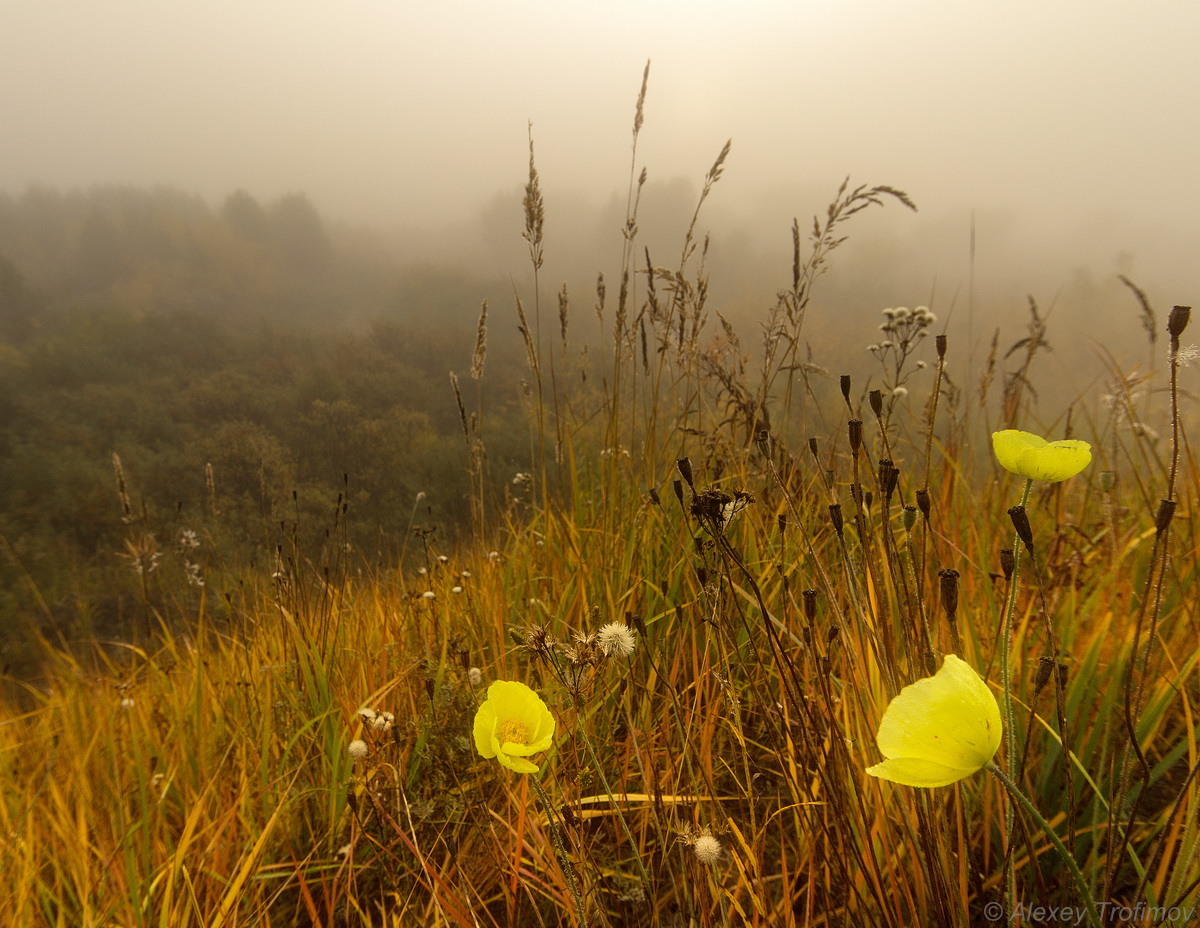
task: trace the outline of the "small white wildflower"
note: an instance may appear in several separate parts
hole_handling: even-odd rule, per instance
[[[469,683],[472,687],[477,688],[483,683],[482,671],[477,667],[470,667],[467,674]]]
[[[338,858],[346,858],[351,854],[353,845],[351,843],[347,843],[338,850],[336,856]]]
[[[636,633],[623,623],[614,622],[607,624],[600,628],[597,636],[599,648],[605,655],[610,657],[614,655],[625,656],[632,654],[636,646]]]
[[[373,731],[380,732],[385,732],[391,729],[393,725],[393,718],[391,713],[383,713],[371,720],[370,727]]]
[[[415,503],[419,503],[427,497],[425,491],[419,491],[416,495],[415,499]]]
[[[136,704],[135,700],[131,697],[125,697],[120,700],[119,706],[124,709],[132,709]]]
[[[916,363],[916,369],[921,370],[926,368],[926,362],[922,360],[918,360]]]
[[[886,340],[881,342],[879,348],[886,350],[892,348],[894,343],[890,340]]]
[[[892,390],[892,396],[896,398],[901,399],[908,396],[909,393],[908,389],[902,386],[898,386]]]
[[[444,555],[439,555],[437,560],[441,563],[445,564],[449,560],[448,556]]]
[[[464,579],[469,579],[471,576],[471,572],[468,570],[462,570],[460,576]]]
[[[893,308],[886,308],[881,312],[889,319],[894,317],[897,311]]]
[[[423,599],[429,600],[433,600],[436,595],[433,591],[427,590],[421,594]]]
[[[417,571],[419,575],[427,575],[428,571],[426,567],[420,567]]]
[[[348,746],[348,752],[351,757],[356,760],[360,760],[368,755],[368,747],[365,741],[357,739],[350,742]]]
[[[869,352],[876,352],[880,350],[880,345],[876,344],[869,344],[866,350]]]
[[[895,308],[894,317],[897,321],[907,320],[912,314],[908,308],[904,307]]]
[[[460,594],[464,591],[462,586],[454,586],[451,590],[452,593],[456,594]]]
[[[497,562],[500,558],[500,554],[497,550],[493,550],[488,553],[487,558],[489,562]]]
[[[358,711],[358,715],[365,721],[369,722],[375,719],[377,715],[376,711],[373,708],[365,707]]]
[[[195,531],[189,529],[185,529],[180,531],[179,542],[180,547],[186,549],[194,549],[200,547],[200,542]]]
[[[720,841],[710,833],[702,833],[694,840],[693,849],[696,857],[699,862],[706,865],[713,865],[721,858],[722,848]]]

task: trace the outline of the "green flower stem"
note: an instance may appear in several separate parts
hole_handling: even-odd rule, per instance
[[[1102,928],[1102,923],[1097,906],[1087,882],[1074,858],[1069,852],[1055,832],[1029,799],[1009,777],[992,761],[987,764],[986,769],[995,776],[1004,787],[1010,797],[1019,803],[1047,836],[1069,869],[1081,899],[1085,905],[1089,924],[1095,928]],[[1013,899],[1008,901],[1008,910],[1011,916],[1013,909]]]
[[[635,850],[637,846],[630,831],[625,817],[596,754],[590,739],[581,725],[576,728],[587,750],[589,758],[600,779],[606,795],[608,796],[629,846],[634,850],[634,857],[640,873],[644,888],[649,892],[650,886],[650,878],[640,857]]]
[[[591,742],[582,724],[576,724],[576,730],[585,746],[594,769],[599,777],[605,793],[611,803],[626,839],[634,853],[634,858],[638,867],[644,888],[649,892],[650,886],[650,878],[641,859],[636,852],[636,845],[621,807],[609,783]],[[551,650],[549,656],[559,680],[565,682],[567,677],[557,655]],[[580,707],[577,700],[575,706],[577,720],[581,717]]]
[[[536,775],[532,775],[529,779],[546,813],[548,824],[557,855],[567,880],[568,886],[577,907],[580,928],[587,928],[587,917],[574,867],[566,853],[561,834],[554,814],[554,810]]]
[[[1005,736],[1005,757],[1010,766],[1014,764],[1017,755],[1015,721],[1012,692],[1011,642],[1013,617],[1015,610],[1019,573],[1021,545],[1019,538],[1014,533],[1013,552],[1013,566],[1003,620],[1000,647],[1000,670],[1002,686],[1001,711]],[[1011,802],[1005,802],[1005,857],[1004,890],[1010,923],[1014,924],[1015,875],[1011,850],[1014,828],[1014,815]],[[1032,478],[1026,478],[1020,504],[1023,508],[1027,503],[1032,485]]]

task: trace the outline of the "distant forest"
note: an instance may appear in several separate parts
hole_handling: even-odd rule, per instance
[[[392,563],[418,526],[448,545],[469,523],[465,431],[447,373],[455,369],[468,378],[483,282],[458,269],[405,265],[326,225],[304,195],[289,195],[265,206],[244,192],[232,193],[218,209],[171,189],[106,188],[67,194],[36,188],[18,197],[0,196],[0,614],[6,663],[22,663],[21,635],[33,625],[54,638],[120,633],[135,603],[158,583],[178,591],[185,576],[208,610],[223,607],[222,571],[287,555],[327,559],[333,544],[348,563]],[[488,388],[489,455],[499,485],[528,459],[516,339],[492,339],[486,363],[512,394]]]

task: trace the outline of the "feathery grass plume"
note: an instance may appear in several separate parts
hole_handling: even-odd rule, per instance
[[[527,361],[529,368],[539,383],[541,374],[540,361],[533,334],[530,329],[526,316],[524,306],[518,294],[514,290],[514,297],[519,323],[518,329],[522,336],[526,352]]]
[[[1147,334],[1152,358],[1157,338],[1157,322],[1156,315],[1148,300],[1146,293],[1125,275],[1119,274],[1117,279],[1132,292],[1138,303],[1140,312],[1141,323]]]
[[[460,417],[460,421],[464,436],[467,441],[469,448],[471,444],[471,435],[468,418],[459,387],[458,378],[456,372],[450,371],[449,376]]]
[[[113,452],[112,459],[117,485],[119,501],[122,509],[122,522],[127,524],[133,521],[134,517],[129,498],[121,460],[117,453]]]
[[[558,296],[561,346],[564,353],[568,343],[567,330],[568,332],[568,293],[567,286],[564,282]]]
[[[534,153],[534,144],[532,136],[532,122],[528,126],[529,138],[529,173],[528,180],[524,188],[523,200],[524,224],[523,238],[528,242],[531,260],[536,271],[541,269],[544,260],[543,245],[545,215],[544,202],[540,187],[540,178],[536,167]]]
[[[485,298],[481,303],[480,313],[477,324],[475,346],[472,357],[471,376],[474,380],[480,380],[483,374],[487,347],[487,323],[488,303]]]
[[[1038,350],[1052,351],[1051,347],[1046,338],[1048,319],[1042,316],[1033,297],[1028,296],[1029,318],[1026,335],[1011,345],[1004,355],[1004,361],[1018,352],[1022,353],[1019,365],[1013,370],[1005,373],[1003,388],[1003,422],[1006,429],[1012,429],[1020,418],[1027,395],[1036,398],[1036,391],[1033,387],[1030,374]]]

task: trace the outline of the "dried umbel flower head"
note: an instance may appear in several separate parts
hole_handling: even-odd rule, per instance
[[[606,657],[619,656],[627,656],[633,653],[636,647],[636,633],[623,623],[614,622],[602,626],[597,633],[597,639],[599,648]]]

